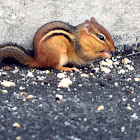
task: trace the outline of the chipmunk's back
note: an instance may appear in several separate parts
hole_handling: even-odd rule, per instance
[[[32,43],[34,43],[34,47],[37,47],[39,43],[41,40],[41,39],[46,38],[49,36],[51,37],[57,35],[63,35],[69,39],[70,39],[69,36],[71,33],[72,35],[75,29],[75,27],[68,24],[64,22],[58,21],[54,21],[49,23],[48,23],[42,26],[37,32],[34,38],[34,42]]]

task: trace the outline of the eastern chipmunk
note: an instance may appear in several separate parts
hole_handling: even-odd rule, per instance
[[[92,62],[97,59],[102,58],[110,58],[111,56],[111,52],[115,51],[115,49],[113,41],[108,31],[96,21],[96,19],[92,17],[90,21],[87,20],[83,23],[82,23],[75,27],[63,22],[57,21],[51,22],[46,24],[39,29],[36,34],[33,41],[35,57],[31,57],[24,49],[19,47],[15,45],[5,45],[0,47],[0,61],[7,57],[11,57],[17,60],[22,64],[30,66],[30,67],[43,68],[49,67],[54,68],[59,70],[70,71],[75,70],[73,71],[78,71],[78,69],[74,67],[73,68],[65,67],[63,66],[69,63],[72,64],[77,64],[79,65],[88,63]]]

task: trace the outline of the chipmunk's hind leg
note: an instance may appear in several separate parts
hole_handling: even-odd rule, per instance
[[[63,66],[67,64],[68,64],[68,59],[67,54],[63,53],[63,56],[61,53],[59,61],[59,66],[58,64],[55,68],[59,70],[68,71],[74,71],[78,72],[79,70],[75,67],[70,68],[68,67]]]

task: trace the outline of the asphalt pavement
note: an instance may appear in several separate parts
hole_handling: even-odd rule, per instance
[[[140,54],[134,55],[121,56],[105,61],[107,60],[98,61],[91,65],[79,66],[80,72],[65,72],[52,69],[35,69],[16,64],[8,64],[2,63],[0,71],[0,140],[136,140],[140,139]]]

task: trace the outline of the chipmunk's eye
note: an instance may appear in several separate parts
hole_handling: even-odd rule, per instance
[[[105,41],[105,37],[102,35],[99,34],[97,35],[100,40]]]

